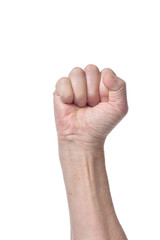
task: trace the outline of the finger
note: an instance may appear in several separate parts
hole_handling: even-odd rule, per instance
[[[128,110],[127,98],[126,89],[126,84],[124,80],[118,77],[114,74],[110,72],[104,74],[103,78],[103,82],[106,87],[109,91],[109,101],[114,103],[115,106],[117,106],[117,109],[121,109],[121,112],[123,112],[123,114],[126,114]]]
[[[107,72],[109,73],[105,73],[103,77],[103,82],[106,87],[107,87],[109,91],[117,91],[122,88],[125,87],[125,81],[118,77],[114,74],[111,72]]]
[[[76,67],[70,72],[69,77],[71,81],[73,92],[74,102],[77,106],[82,107],[84,107],[87,103],[87,92],[86,79],[84,71],[80,68]]]
[[[115,76],[117,75],[109,68],[104,68],[101,72],[101,76],[99,89],[101,102],[107,102],[109,99],[109,90],[106,84],[104,84],[103,79],[106,74],[111,74]]]
[[[92,107],[96,105],[100,101],[99,90],[100,74],[99,70],[95,65],[91,65],[91,64],[85,67],[84,71],[86,75],[87,91],[87,99],[88,105]]]
[[[66,77],[61,78],[59,81],[58,81],[56,85],[56,89],[55,94],[56,94],[60,96],[62,102],[64,103],[71,104],[73,101],[73,92],[70,79]]]

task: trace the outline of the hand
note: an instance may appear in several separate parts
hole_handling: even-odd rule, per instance
[[[54,105],[56,125],[58,137],[61,140],[76,142],[79,144],[86,146],[94,146],[104,144],[105,138],[110,132],[126,114],[128,110],[126,91],[126,85],[124,81],[118,77],[116,75],[111,69],[107,68],[104,69],[100,72],[96,66],[92,65],[88,65],[84,70],[78,67],[73,69],[70,73],[68,77],[61,78],[56,84],[56,89],[54,93]]]

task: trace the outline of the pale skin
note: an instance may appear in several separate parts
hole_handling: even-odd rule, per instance
[[[59,149],[59,155],[63,173],[67,196],[70,215],[71,231],[71,240],[128,240],[120,224],[115,212],[110,192],[105,164],[104,147],[105,140],[107,136],[120,121],[127,114],[128,108],[126,92],[126,85],[125,81],[118,77],[111,69],[107,68],[100,71],[97,66],[89,64],[83,69],[77,67],[72,70],[67,77],[64,77],[57,81],[54,93],[54,107]]]

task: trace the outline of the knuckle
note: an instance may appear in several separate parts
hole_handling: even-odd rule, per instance
[[[99,71],[98,67],[97,66],[93,64],[90,64],[86,66],[85,69],[85,70],[90,71]]]
[[[126,83],[123,79],[119,78],[120,83],[121,87],[122,88],[126,88]]]
[[[76,74],[78,74],[81,73],[79,74],[84,73],[83,69],[79,67],[74,67],[76,68],[73,68],[69,75]]]
[[[110,68],[104,68],[102,71],[102,72],[111,74],[114,75],[112,74],[116,75],[114,71]]]
[[[60,87],[62,85],[66,82],[67,78],[68,77],[63,77],[59,79],[56,84],[56,88]]]

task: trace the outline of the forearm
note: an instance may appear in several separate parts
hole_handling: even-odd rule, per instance
[[[67,142],[63,142],[59,141],[59,152],[60,158],[66,189],[67,195],[70,214],[72,236],[72,240],[117,240],[125,240],[127,239],[117,219],[112,202],[111,196],[110,194],[108,181],[106,172],[104,154],[103,148],[95,149],[85,149],[75,144]]]

